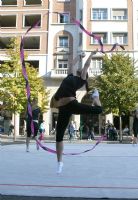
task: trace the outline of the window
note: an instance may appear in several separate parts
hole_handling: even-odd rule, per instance
[[[108,19],[107,10],[108,9],[92,9],[92,19],[95,20],[104,20]]]
[[[26,60],[25,62],[30,64],[32,68],[33,66],[36,70],[37,69],[38,72],[39,68],[39,60]]]
[[[41,5],[42,4],[42,0],[23,0],[25,1],[25,5]]]
[[[127,44],[128,42],[128,38],[127,33],[113,33],[113,43],[123,44]]]
[[[9,37],[0,37],[0,49],[8,49],[9,44],[10,46],[11,40],[13,38]]]
[[[102,58],[93,58],[92,60],[92,64],[91,67],[92,65],[91,69],[93,74],[99,74],[97,73],[101,72],[102,66],[102,62],[103,64]]]
[[[5,28],[9,28],[16,27],[16,15],[2,15],[1,17],[0,15],[1,27]]]
[[[98,57],[94,58],[93,58],[91,63],[91,67],[89,69],[89,74],[96,75],[100,75],[102,71],[101,72],[102,66],[102,58],[96,58]]]
[[[69,46],[68,42],[69,44],[68,40],[68,37],[66,36],[60,36],[59,39],[59,47],[68,47]]]
[[[39,23],[38,26],[41,26],[41,15],[25,15],[24,18],[24,27],[32,26],[33,25],[37,22],[40,21],[40,25]]]
[[[62,69],[63,68],[68,68],[68,60],[64,60],[58,59],[58,68]]]
[[[34,50],[39,50],[40,48],[40,37],[38,36],[33,36],[29,37],[25,37],[24,44],[24,49],[28,49],[29,51],[29,49]]]
[[[4,6],[13,6],[17,5],[17,0],[1,0],[1,5]]]
[[[113,15],[112,13],[113,17],[113,19],[116,20],[126,20],[128,18],[127,15],[127,9],[113,9],[112,11]]]
[[[59,14],[59,22],[62,23],[69,23],[69,13],[61,13],[63,14]]]
[[[92,69],[97,70],[95,69],[101,70],[102,66],[102,59],[100,58],[93,58],[92,61]]]
[[[107,33],[92,33],[101,37],[101,41],[105,44],[107,44],[108,40],[107,37]],[[91,38],[93,44],[99,44],[97,40],[93,38]]]

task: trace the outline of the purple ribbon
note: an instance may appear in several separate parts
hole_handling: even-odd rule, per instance
[[[31,30],[32,29],[38,27],[41,22],[41,20],[39,20],[35,23],[28,29],[27,30],[25,34],[21,39],[20,48],[20,57],[22,68],[22,73],[24,77],[26,84],[27,101],[27,113],[29,118],[31,122],[31,131],[34,136],[34,125],[32,115],[32,110],[30,98],[31,94],[30,90],[31,91],[28,79],[28,77],[25,64],[24,51],[24,45],[25,37]],[[49,13],[47,11],[47,13],[45,15]]]
[[[74,156],[72,155],[78,155],[89,152],[90,151],[94,150],[97,145],[102,141],[103,141],[104,138],[106,138],[106,135],[104,135],[100,137],[97,141],[92,148],[85,150],[81,152],[75,153],[63,153],[63,155],[65,155],[72,156],[70,155]],[[36,140],[37,144],[43,149],[46,151],[48,151],[48,152],[56,154],[57,153],[56,150],[54,150],[45,146],[38,140]]]
[[[34,126],[32,118],[32,111],[30,99],[30,87],[27,74],[25,65],[24,54],[24,37],[22,37],[20,45],[20,56],[22,67],[22,73],[24,77],[26,84],[27,101],[27,112],[28,116],[31,120],[31,131],[34,136]],[[27,35],[28,30],[26,33]]]
[[[125,50],[124,46],[117,43],[113,44],[112,48],[108,51],[104,51],[104,46],[101,40],[101,37],[90,32],[85,29],[80,22],[81,21],[79,21],[75,19],[73,19],[73,22],[78,26],[79,26],[80,29],[84,32],[91,37],[92,37],[97,40],[100,46],[101,47],[100,52],[104,53],[108,53],[113,51],[117,46],[121,47],[124,51]]]

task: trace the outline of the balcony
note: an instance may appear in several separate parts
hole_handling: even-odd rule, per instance
[[[55,69],[52,69],[51,72],[51,78],[65,78],[67,76],[68,70],[67,68],[59,68]]]
[[[51,78],[65,78],[67,76],[68,70],[67,68],[60,68],[62,69],[58,68],[56,69],[52,69],[51,72]],[[97,69],[89,68],[88,73],[90,78],[91,77],[96,76],[101,74],[101,69]]]
[[[62,47],[56,47],[56,54],[65,54],[69,53],[69,47],[64,46]]]

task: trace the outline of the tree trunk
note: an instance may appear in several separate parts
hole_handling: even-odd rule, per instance
[[[19,114],[18,113],[14,113],[14,132],[13,139],[15,142],[18,135],[19,137],[19,120],[20,122],[19,118]]]

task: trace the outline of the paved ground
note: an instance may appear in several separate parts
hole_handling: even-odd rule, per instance
[[[56,155],[47,152],[41,149],[37,151],[34,141],[32,141],[30,154],[25,152],[25,146],[24,141],[18,141],[12,145],[0,145],[0,200],[60,200],[64,199],[69,200],[81,200],[85,199],[90,200],[97,199],[138,199],[138,175],[137,171],[138,167],[138,145],[134,146],[131,144],[110,144],[102,143],[97,146],[93,151],[75,156],[64,156],[64,169],[61,175],[56,175]],[[92,148],[93,144],[94,143],[81,141],[77,142],[76,141],[72,143],[65,142],[65,152],[80,152]],[[55,149],[55,143],[51,141],[44,144],[51,148]],[[1,144],[12,144],[12,142],[7,143],[6,140]]]

